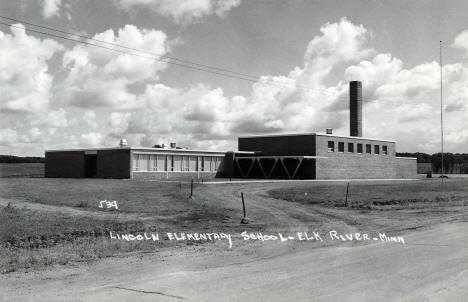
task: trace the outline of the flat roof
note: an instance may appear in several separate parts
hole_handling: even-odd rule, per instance
[[[196,153],[225,153],[229,151],[219,151],[207,150],[185,149],[163,148],[138,147],[133,147],[127,146],[125,147],[111,147],[91,148],[87,148],[65,149],[61,149],[45,150],[45,152],[54,152],[77,151],[89,151],[112,150],[132,150],[149,151],[172,152],[178,152],[185,153],[189,152]],[[251,152],[246,152],[249,153]]]
[[[312,136],[321,136],[336,137],[354,139],[368,140],[377,141],[390,142],[395,143],[395,141],[393,140],[384,139],[370,138],[365,137],[349,136],[331,134],[321,133],[294,133],[290,134],[286,133],[287,134],[280,134],[262,135],[244,136],[238,138],[252,138],[259,137],[257,138],[264,137],[274,137],[295,136],[307,136],[305,135]]]

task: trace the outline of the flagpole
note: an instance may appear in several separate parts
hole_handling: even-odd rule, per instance
[[[442,180],[443,182],[444,174],[444,155],[443,130],[443,84],[442,61],[442,41],[440,41],[440,110],[441,130],[441,174]]]

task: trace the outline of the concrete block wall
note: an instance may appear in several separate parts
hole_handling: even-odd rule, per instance
[[[321,135],[317,135],[316,140],[316,155],[326,157],[317,159],[316,164],[316,179],[342,179],[347,178],[351,179],[364,178],[376,179],[381,178],[396,178],[395,165],[395,143],[387,141],[378,141],[366,139]],[[328,141],[334,141],[335,147],[333,152],[328,152]],[[338,152],[338,142],[344,142],[344,152]],[[348,143],[354,143],[354,153],[348,152]],[[363,144],[363,153],[357,153],[357,144]],[[380,145],[380,154],[375,154],[374,145]],[[366,144],[371,144],[371,154],[366,153]],[[382,154],[382,146],[387,146],[387,155]]]
[[[396,178],[416,178],[417,176],[417,159],[415,158],[403,157],[396,157],[395,160],[395,168]]]
[[[84,178],[84,151],[62,151],[58,152],[45,152],[45,177],[54,178]]]

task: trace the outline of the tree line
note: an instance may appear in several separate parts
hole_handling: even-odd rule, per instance
[[[10,155],[0,155],[0,163],[43,163],[45,162],[45,158],[41,157],[22,157]]]
[[[444,161],[444,173],[468,174],[468,153],[444,153],[443,157]],[[434,173],[441,173],[442,159],[441,153],[436,153],[431,155],[425,153],[418,152],[414,153],[397,153],[396,156],[405,157],[417,157],[417,163],[432,163],[432,169]]]

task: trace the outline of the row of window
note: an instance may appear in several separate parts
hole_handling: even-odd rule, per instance
[[[186,171],[190,172],[203,171],[217,171],[223,157],[205,156],[170,155],[133,154],[133,171],[159,171],[163,172],[170,171]]]
[[[373,145],[373,153],[372,150],[372,145],[370,144],[365,144],[365,153],[370,154],[380,154],[382,150],[382,155],[386,155],[388,154],[388,150],[387,145]],[[328,141],[328,152],[335,152],[335,142],[333,141]],[[354,153],[355,148],[355,143],[347,143],[347,152],[352,153]],[[338,152],[345,152],[345,143],[343,142],[338,142]],[[363,153],[363,147],[364,145],[360,143],[357,143],[356,153]]]

